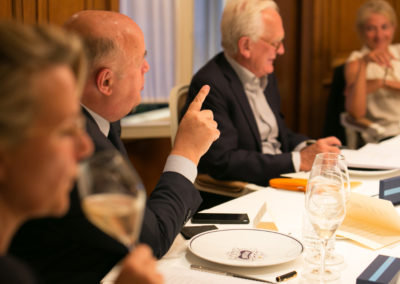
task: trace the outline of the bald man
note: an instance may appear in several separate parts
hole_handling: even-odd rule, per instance
[[[80,34],[87,44],[91,65],[86,85],[81,99],[83,111],[87,119],[87,131],[95,143],[96,152],[108,149],[116,149],[126,156],[126,151],[120,138],[120,119],[129,113],[140,101],[140,92],[144,86],[144,75],[149,69],[149,65],[145,58],[146,51],[143,33],[137,24],[128,17],[118,13],[103,11],[83,11],[74,15],[66,22],[65,27]],[[86,219],[81,209],[77,189],[71,193],[71,209],[63,219],[43,219],[30,222],[23,226],[12,243],[10,252],[23,259],[36,269],[48,283],[98,283],[113,266],[129,252],[127,248],[98,229]],[[156,187],[147,201],[140,238],[140,242],[148,244],[153,250],[155,256],[160,257],[165,254],[185,223],[199,207],[202,198],[192,184],[197,174],[197,165],[201,157],[208,149],[213,141],[220,136],[211,111],[206,110],[200,111],[203,102],[209,91],[209,86],[204,86],[180,124],[174,144],[165,166],[164,171]]]

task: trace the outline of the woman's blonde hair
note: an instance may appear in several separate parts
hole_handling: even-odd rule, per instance
[[[80,94],[86,81],[87,67],[87,61],[81,41],[77,36],[65,31],[61,28],[47,25],[45,26],[30,26],[15,22],[8,22],[0,22],[0,135],[0,145],[3,147],[9,147],[17,144],[22,141],[32,123],[36,107],[35,93],[32,89],[32,80],[35,74],[53,66],[62,65],[66,65],[70,67],[76,77]]]
[[[397,19],[395,11],[389,3],[383,0],[369,0],[362,5],[358,10],[356,20],[356,27],[359,34],[361,37],[363,34],[366,22],[372,13],[380,14],[386,16],[387,18],[392,24],[395,28],[397,25]]]
[[[277,4],[272,0],[228,0],[225,7],[222,15],[221,24],[222,45],[225,51],[229,54],[236,54],[238,49],[237,44],[240,38],[244,36],[249,36],[252,40],[256,41],[263,31],[263,28],[261,16],[261,12],[267,9],[273,9],[279,12]]]

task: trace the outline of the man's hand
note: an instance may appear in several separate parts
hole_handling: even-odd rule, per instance
[[[331,136],[333,137],[329,137],[317,140],[316,143],[313,144],[301,150],[300,153],[301,158],[300,169],[302,171],[308,171],[310,170],[314,160],[316,154],[324,152],[340,153],[339,145],[340,146],[342,145],[341,144],[340,140],[335,137]]]
[[[164,283],[163,277],[157,270],[157,264],[156,260],[153,256],[151,248],[146,245],[142,244],[135,247],[133,251],[123,260],[121,271],[115,283],[118,284],[130,284],[134,283],[141,284],[159,284]]]
[[[205,84],[200,90],[193,102],[190,104],[186,113],[182,119],[179,126],[171,154],[184,156],[192,161],[197,165],[201,157],[206,153],[213,142],[219,138],[220,133],[217,128],[217,124],[213,118],[213,114],[211,110],[201,110],[202,105],[211,88]]]

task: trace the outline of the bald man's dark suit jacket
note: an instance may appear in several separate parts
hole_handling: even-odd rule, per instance
[[[225,180],[240,180],[266,186],[270,178],[276,177],[283,173],[294,171],[290,152],[300,143],[308,138],[303,135],[294,133],[285,125],[283,117],[280,111],[280,96],[275,75],[273,74],[268,75],[268,84],[264,92],[267,100],[275,116],[279,129],[279,135],[278,139],[281,143],[282,154],[276,155],[263,154],[260,136],[256,122],[243,87],[239,78],[222,53],[213,58],[202,68],[194,76],[191,83],[187,102],[184,111],[203,85],[207,84],[211,87],[210,92],[203,104],[203,108],[212,110],[219,129],[221,133],[220,138],[214,142],[209,150],[201,159],[199,165],[199,172],[209,174],[215,178]]]
[[[77,189],[75,187],[71,194],[71,204],[69,212],[62,218],[49,218],[30,221],[21,227],[13,240],[9,253],[18,257],[34,268],[41,277],[45,279],[47,283],[98,283],[111,268],[128,253],[127,248],[98,229],[85,218],[81,208]],[[183,225],[197,209],[202,201],[198,192],[190,181],[178,173],[170,172],[164,172],[147,202],[140,238],[140,242],[149,244],[158,258],[165,254]],[[87,130],[94,142],[96,152],[103,150],[117,148],[122,154],[126,155],[126,151],[120,138],[120,125],[119,121],[111,124],[109,140],[103,135],[94,120],[87,111],[83,110],[87,120]]]

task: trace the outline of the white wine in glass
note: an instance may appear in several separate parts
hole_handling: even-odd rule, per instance
[[[107,150],[96,154],[81,164],[80,172],[78,180],[78,186],[82,201],[82,208],[90,222],[91,222],[106,233],[130,248],[134,245],[138,238],[140,232],[145,204],[146,194],[142,182],[130,164],[124,159],[120,153],[114,150]]]

